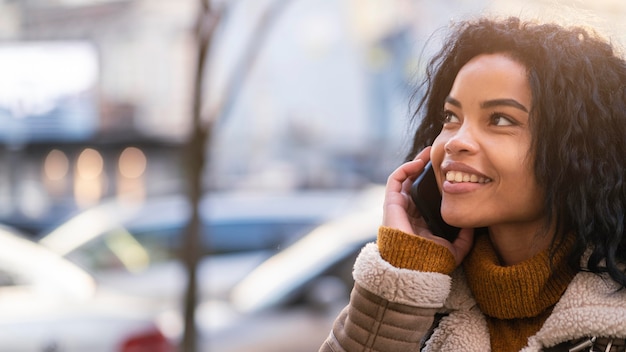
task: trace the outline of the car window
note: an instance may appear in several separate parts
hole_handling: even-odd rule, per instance
[[[167,234],[161,235],[154,233],[134,233],[123,227],[118,227],[104,233],[74,250],[67,255],[68,259],[88,270],[93,272],[113,270],[122,270],[132,272],[141,272],[153,264],[171,258],[172,254],[166,241],[169,236]]]
[[[169,260],[179,258],[182,236],[184,229],[180,226],[166,226],[131,228],[119,226],[101,234],[66,255],[73,262],[94,273],[104,271],[120,270],[137,273],[142,272],[152,265]],[[261,220],[244,222],[228,222],[212,224],[206,224],[203,229],[202,255],[207,255],[248,251],[265,250],[273,250],[278,251],[310,230],[314,225],[307,222],[265,222]]]

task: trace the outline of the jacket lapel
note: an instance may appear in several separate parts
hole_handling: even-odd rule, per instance
[[[552,313],[538,333],[529,339],[529,345],[523,352],[539,351],[543,346],[548,347],[556,345],[562,342],[569,341],[591,336],[626,338],[626,289],[618,290],[618,286],[611,280],[604,276],[586,272],[580,272],[573,280],[554,309]]]

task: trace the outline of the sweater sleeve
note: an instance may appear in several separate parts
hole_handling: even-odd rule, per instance
[[[382,258],[395,267],[427,272],[437,272],[445,274],[451,274],[454,270],[456,266],[456,262],[452,254],[447,248],[432,241],[418,236],[405,233],[399,230],[381,226],[378,233],[378,245]]]
[[[442,307],[450,291],[451,279],[448,275],[433,271],[419,271],[395,266],[381,257],[380,244],[370,243],[363,248],[355,263],[353,274],[355,281],[349,304],[336,319],[331,334],[321,347],[319,352],[336,352],[369,350],[382,351],[418,351],[423,337],[429,330],[433,322],[435,313]],[[381,227],[381,231],[388,231]]]

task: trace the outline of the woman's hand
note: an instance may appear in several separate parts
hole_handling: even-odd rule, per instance
[[[456,259],[457,265],[461,263],[471,248],[473,243],[473,229],[462,229],[455,241],[451,243],[443,238],[433,235],[427,226],[424,220],[419,213],[410,196],[410,191],[412,184],[415,180],[423,171],[425,165],[430,159],[430,147],[427,147],[418,154],[414,160],[403,164],[394,171],[388,178],[385,193],[385,199],[383,209],[383,226],[397,229],[407,233],[417,235],[433,241],[448,248]]]

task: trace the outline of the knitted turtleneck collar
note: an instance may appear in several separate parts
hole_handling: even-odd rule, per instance
[[[500,319],[509,319],[535,317],[555,305],[576,273],[568,264],[566,257],[573,245],[573,236],[569,236],[563,245],[558,246],[550,264],[550,253],[548,249],[521,263],[511,266],[501,266],[496,253],[487,235],[483,234],[476,238],[475,244],[468,256],[464,261],[464,266],[469,286],[482,312],[489,316]]]

